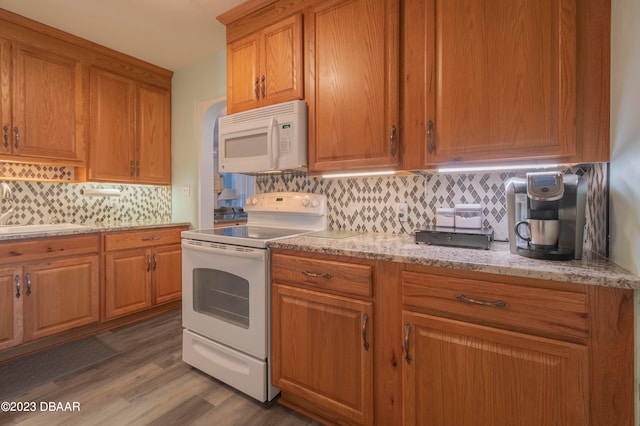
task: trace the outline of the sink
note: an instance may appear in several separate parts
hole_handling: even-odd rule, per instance
[[[87,229],[87,226],[68,223],[61,223],[57,224],[45,224],[23,225],[18,225],[0,226],[0,235],[14,235],[19,234],[42,233],[59,232],[75,230]]]

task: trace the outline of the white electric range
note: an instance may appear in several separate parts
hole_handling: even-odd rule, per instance
[[[271,401],[280,391],[271,385],[270,343],[270,254],[267,246],[269,241],[327,229],[327,200],[325,195],[290,192],[275,192],[255,195],[248,199],[244,209],[247,213],[247,225],[213,229],[183,231],[182,235],[183,327],[183,357],[184,361],[262,402]]]

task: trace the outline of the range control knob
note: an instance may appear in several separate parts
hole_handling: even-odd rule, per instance
[[[311,200],[311,204],[313,208],[314,208],[318,207],[320,203],[319,203],[318,199],[314,198]]]
[[[258,198],[256,197],[251,197],[249,200],[250,205],[254,206],[258,204]]]
[[[308,196],[306,196],[302,199],[302,203],[305,208],[309,207],[310,203],[310,200]]]

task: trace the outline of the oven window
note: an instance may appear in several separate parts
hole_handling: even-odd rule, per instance
[[[249,325],[249,282],[243,278],[224,271],[205,268],[195,268],[193,272],[193,308],[196,312],[208,315],[229,323],[248,329]]]

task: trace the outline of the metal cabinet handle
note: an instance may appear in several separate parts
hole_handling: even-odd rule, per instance
[[[31,278],[29,273],[28,272],[25,276],[26,281],[27,285],[27,290],[26,295],[29,296],[31,295]]]
[[[154,253],[153,258],[153,271],[156,271],[157,267],[157,254]]]
[[[7,124],[6,123],[3,127],[3,146],[6,148],[10,147],[9,146],[9,141],[8,143],[9,137],[9,128]]]
[[[408,365],[410,363],[412,359],[409,353],[409,336],[411,328],[410,324],[406,323],[404,327],[404,341],[405,359]]]
[[[18,127],[14,127],[14,148],[17,149],[19,148],[19,142],[20,138],[19,135],[19,131]]]
[[[149,255],[147,255],[147,265],[146,272],[150,272],[151,268],[151,256]]]
[[[140,176],[141,169],[140,162],[138,159],[136,162],[136,176]]]
[[[390,145],[390,152],[392,157],[395,157],[397,151],[396,146],[396,129],[395,125],[392,125],[391,128],[390,133],[390,137],[389,141]]]
[[[509,306],[507,303],[501,300],[491,302],[479,300],[466,297],[464,294],[457,294],[455,297],[458,301],[486,306],[490,306],[500,308],[505,308]]]
[[[254,91],[256,100],[259,100],[260,98],[259,85],[259,77],[256,77],[254,85]]]
[[[161,239],[161,237],[157,235],[154,235],[154,236],[142,238],[141,240],[144,241],[157,241]]]
[[[266,89],[266,79],[265,75],[262,75],[261,82],[261,91],[262,99],[265,99]]]
[[[368,318],[367,312],[363,314],[362,332],[363,346],[366,351],[370,350],[369,349],[369,344],[367,341],[367,336],[366,329]]]
[[[309,277],[315,278],[319,278],[330,279],[331,277],[332,276],[328,273],[320,274],[309,272],[305,270],[306,271],[302,271],[302,274]]]
[[[429,120],[427,124],[428,128],[427,133],[427,149],[429,154],[432,154],[435,150],[435,146],[433,142],[433,138],[432,133],[433,124],[432,120]]]
[[[19,275],[15,275],[14,281],[15,281],[16,292],[15,296],[18,300],[20,298],[21,294],[20,292],[21,288],[20,277]]]
[[[135,165],[134,160],[130,160],[130,176],[132,176],[133,177],[135,173]]]

